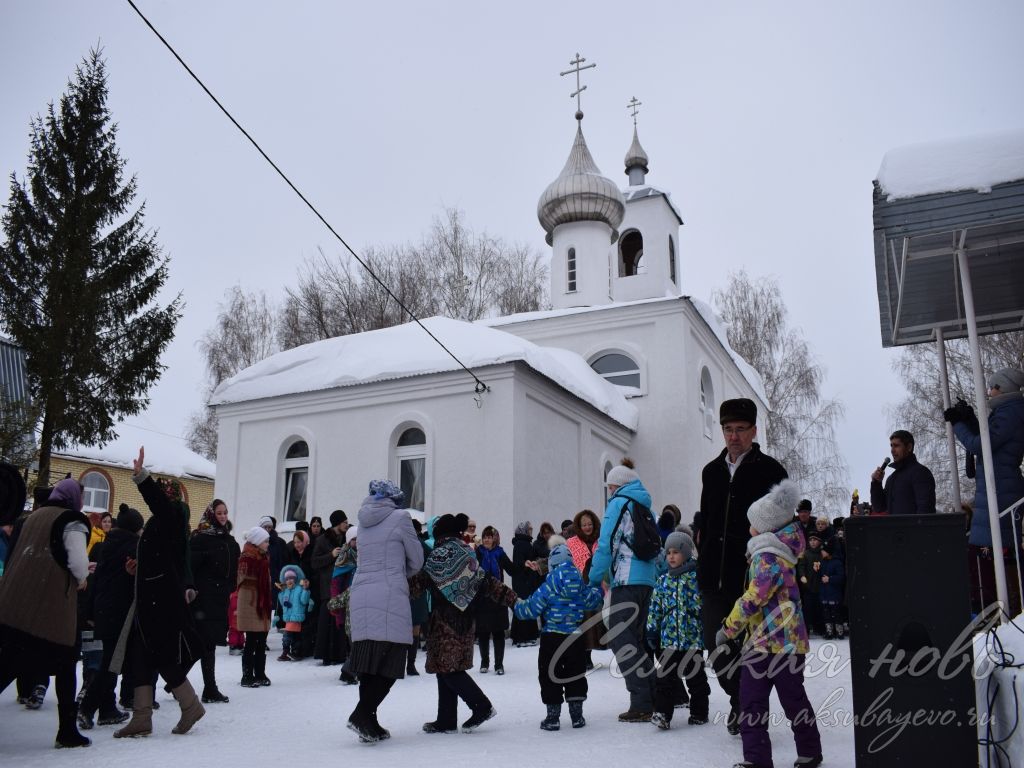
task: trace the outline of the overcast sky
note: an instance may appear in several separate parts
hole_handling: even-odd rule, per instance
[[[536,200],[565,163],[575,130],[571,79],[557,76],[577,51],[598,67],[584,74],[584,135],[603,174],[625,186],[622,161],[631,139],[630,96],[640,98],[639,136],[650,157],[649,182],[670,191],[685,220],[679,239],[683,291],[705,300],[738,268],[779,279],[793,324],[803,330],[828,374],[823,394],[843,400],[848,415],[838,432],[854,485],[866,492],[869,473],[887,453],[888,409],[903,393],[890,368],[896,352],[881,349],[872,249],[871,187],[885,151],[901,145],[1024,127],[1022,2],[787,2],[557,3],[405,2],[250,2],[137,0],[140,8],[349,242],[356,246],[417,240],[446,205],[462,208],[473,227],[547,251],[536,215]],[[118,142],[172,266],[166,298],[182,291],[187,305],[148,415],[158,428],[180,436],[200,400],[204,375],[196,340],[211,326],[226,289],[236,283],[279,300],[300,265],[320,247],[334,255],[341,248],[246,143],[123,0],[9,0],[0,5],[0,171],[25,174],[29,119],[61,94],[75,66],[93,45],[102,44],[109,69],[110,107],[120,129]]]

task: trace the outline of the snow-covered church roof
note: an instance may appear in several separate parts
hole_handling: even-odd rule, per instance
[[[995,185],[1024,179],[1024,129],[983,136],[911,145],[890,150],[884,157],[877,176],[878,185],[890,201],[908,197],[964,190],[990,191]]]
[[[398,326],[323,340],[278,353],[240,372],[222,383],[212,395],[211,406],[459,370],[459,365],[414,322]],[[421,322],[468,367],[475,370],[485,366],[520,361],[627,428],[636,430],[638,422],[638,411],[617,388],[591,369],[579,354],[562,349],[541,346],[503,331],[481,325],[437,316]]]
[[[192,477],[213,480],[216,475],[216,465],[204,457],[190,450],[183,439],[160,431],[142,415],[136,415],[116,426],[117,437],[102,447],[77,445],[64,449],[53,451],[53,455],[83,460],[98,464],[131,469],[141,446],[145,446],[145,466],[154,474],[176,477]]]

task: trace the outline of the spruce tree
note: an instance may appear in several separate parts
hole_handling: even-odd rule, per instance
[[[41,409],[39,482],[48,483],[51,451],[76,443],[101,445],[115,437],[114,425],[121,417],[138,413],[148,404],[147,391],[164,370],[159,357],[172,339],[181,308],[180,295],[164,307],[155,301],[168,276],[168,259],[162,255],[154,232],[144,229],[144,205],[132,210],[137,188],[136,177],[124,180],[125,164],[116,147],[116,129],[107,106],[108,89],[106,68],[100,52],[94,49],[80,64],[56,106],[51,102],[44,116],[31,118],[28,169],[23,182],[11,173],[10,196],[2,218],[5,241],[0,248],[0,322],[7,333],[24,351],[32,401]]]

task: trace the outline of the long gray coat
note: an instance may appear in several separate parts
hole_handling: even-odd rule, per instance
[[[352,641],[368,640],[385,641],[408,645],[412,643],[412,625],[408,579],[421,569],[424,561],[423,548],[415,533],[408,511],[397,508],[391,499],[376,499],[371,496],[364,500],[358,514],[358,542],[357,569],[351,586],[348,620],[350,624]]]

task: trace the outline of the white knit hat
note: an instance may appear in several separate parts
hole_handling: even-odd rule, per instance
[[[639,480],[639,476],[633,467],[631,461],[626,459],[623,463],[612,468],[608,473],[605,484],[607,486],[623,486],[635,480]]]
[[[1015,392],[1024,388],[1024,372],[1008,367],[995,372],[990,378],[989,386],[997,388],[1004,394]]]
[[[250,529],[246,534],[245,541],[252,544],[257,547],[269,540],[270,536],[268,531],[261,527],[257,526]]]
[[[793,520],[794,510],[800,499],[800,493],[797,484],[792,480],[784,479],[777,485],[772,487],[767,494],[753,503],[748,510],[747,516],[752,526],[760,533],[773,532],[784,527]]]

